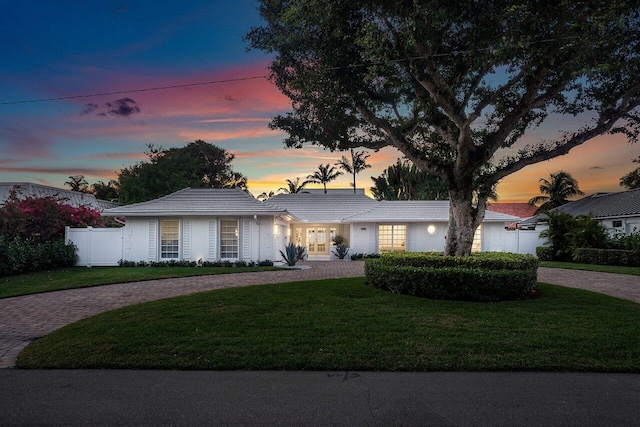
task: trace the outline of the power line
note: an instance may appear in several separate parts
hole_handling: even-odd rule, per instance
[[[268,78],[268,75],[254,76],[192,83],[135,89],[106,92],[87,94],[68,96],[15,101],[0,102],[0,105],[12,105],[34,103],[56,101],[86,98],[102,96],[145,92],[190,87],[254,80]],[[474,52],[491,50],[493,48],[477,48],[472,49],[441,53],[435,53],[430,55],[407,58],[383,60],[337,67],[331,67],[326,70],[335,71],[342,69],[350,69],[375,65],[380,65],[386,63],[396,63],[413,60],[461,55],[465,55]],[[548,43],[560,40],[566,40],[578,38],[574,36],[567,36],[569,37],[552,38],[535,41],[535,43]]]
[[[255,76],[212,81],[193,83],[144,88],[140,89],[135,89],[97,93],[59,97],[16,101],[0,102],[0,105],[11,105],[55,101],[75,99],[102,96],[123,94],[145,92],[152,91],[165,90],[179,88],[200,86],[244,81],[268,78],[267,74],[259,76]]]

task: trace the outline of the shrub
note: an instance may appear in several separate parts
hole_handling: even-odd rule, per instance
[[[64,238],[64,226],[79,227],[104,227],[105,224],[98,211],[84,206],[76,208],[66,204],[52,196],[20,198],[15,190],[12,190],[9,197],[0,209],[0,235],[9,241],[18,238],[24,241],[28,240],[34,243],[41,243]]]
[[[611,249],[579,248],[574,250],[574,254],[573,261],[577,263],[607,265],[624,266],[635,267],[640,266],[640,252],[631,250]]]
[[[233,262],[227,260],[215,261],[204,261],[201,259],[197,261],[179,260],[159,261],[161,262],[151,261],[130,261],[120,259],[117,264],[121,267],[212,267],[216,268],[225,267],[269,267],[273,266],[273,262],[269,260],[259,261],[257,262],[240,260]]]
[[[27,240],[23,240],[17,237],[10,241],[6,241],[4,238],[0,237],[0,276],[6,276],[73,266],[77,260],[77,247],[72,244],[65,244],[63,240],[58,240],[41,243],[37,243]]]
[[[365,273],[368,285],[393,292],[435,299],[475,301],[493,301],[521,299],[536,295],[535,286],[537,275],[538,259],[532,256],[502,253],[480,253],[467,257],[452,257],[437,253],[394,253],[382,255],[379,259],[368,259],[365,264]]]
[[[553,253],[554,254],[553,248],[546,246],[538,246],[540,247],[536,247],[536,254],[539,260],[542,261],[553,261],[554,259]]]
[[[347,255],[349,251],[349,248],[348,248],[342,244],[337,244],[334,251],[331,252],[338,258],[338,259],[343,260]]]
[[[380,254],[376,253],[372,254],[362,253],[351,254],[351,260],[355,261],[356,260],[369,259],[373,259],[380,258]]]
[[[547,213],[548,217],[548,229],[544,230],[540,233],[540,237],[547,238],[549,245],[552,249],[553,260],[562,261],[570,261],[572,258],[572,251],[571,234],[577,225],[575,218],[572,216],[563,212],[554,212],[552,211]]]

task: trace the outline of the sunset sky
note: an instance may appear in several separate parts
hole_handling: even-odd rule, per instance
[[[27,181],[62,187],[70,175],[84,174],[90,183],[116,178],[118,170],[144,159],[147,143],[168,148],[201,139],[235,153],[233,169],[248,177],[250,191],[255,195],[284,186],[284,180],[311,174],[320,163],[335,163],[343,154],[310,147],[298,150],[282,148],[284,135],[268,128],[270,117],[289,110],[290,102],[264,77],[269,59],[263,52],[249,51],[243,37],[252,26],[261,25],[255,3],[250,0],[218,1],[92,1],[50,0],[0,1],[3,11],[0,20],[0,182]],[[603,136],[575,149],[567,156],[529,167],[503,180],[498,187],[500,201],[525,201],[538,194],[538,179],[560,170],[568,171],[577,179],[582,190],[588,194],[598,191],[620,191],[619,178],[637,166],[630,161],[640,155],[640,147],[628,145],[623,137]],[[358,175],[358,187],[371,187],[371,177],[379,175],[401,155],[394,149],[384,149],[368,158],[373,167]],[[532,131],[526,138],[530,142],[551,137],[558,131],[576,127],[571,118],[554,118],[542,129]],[[143,89],[224,81],[224,83],[195,85],[163,90],[139,91]],[[332,182],[331,187],[348,187],[349,176]],[[84,97],[38,102],[26,101],[77,96]],[[87,95],[131,91],[98,96]]]

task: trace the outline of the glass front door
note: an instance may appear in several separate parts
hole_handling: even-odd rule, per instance
[[[327,229],[324,227],[306,227],[307,248],[307,252],[310,256],[313,255],[324,255],[328,254],[328,242]]]

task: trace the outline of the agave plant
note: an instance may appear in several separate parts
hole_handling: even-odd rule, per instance
[[[306,248],[307,247],[298,245],[296,248],[297,256],[297,260],[302,260],[303,262],[306,256],[307,258],[307,253]]]
[[[337,244],[333,253],[335,255],[341,260],[345,258],[349,252],[349,248],[342,244]]]
[[[298,260],[298,247],[293,243],[289,243],[285,248],[285,253],[281,250],[279,251],[283,259],[288,266],[294,266]]]

